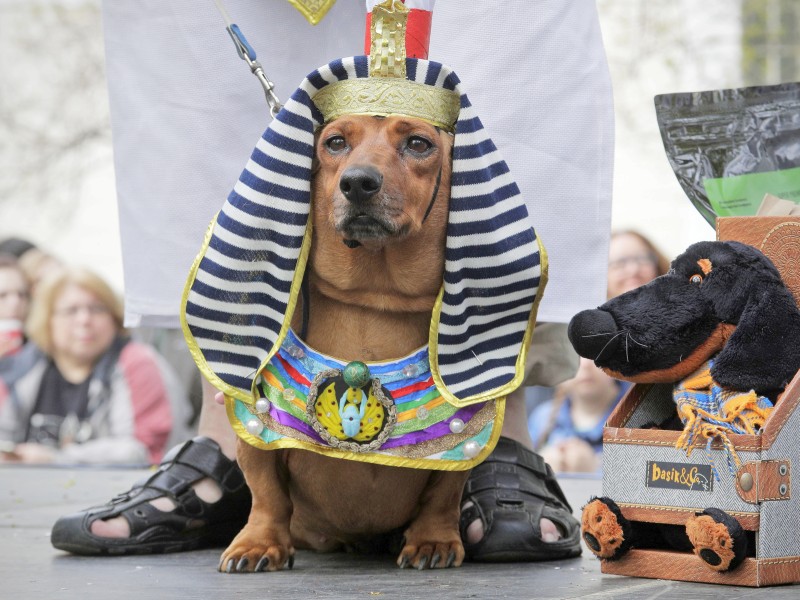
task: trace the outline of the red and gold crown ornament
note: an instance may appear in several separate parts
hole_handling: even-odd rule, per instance
[[[327,123],[342,115],[363,114],[382,116],[407,116],[422,119],[447,131],[453,132],[460,108],[460,97],[454,91],[407,79],[406,58],[427,59],[430,34],[431,16],[434,0],[373,0],[367,0],[368,13],[367,18],[366,51],[369,56],[369,77],[343,80],[326,86],[315,95],[314,101]]]
[[[402,29],[401,35],[404,39],[406,57],[428,59],[432,15],[435,0],[366,0],[367,11],[365,33],[365,54],[373,56],[376,49],[372,45],[372,32],[373,12],[376,16],[376,26],[378,30],[378,40],[382,42],[381,35],[386,26]],[[398,21],[396,16],[402,9],[392,7],[395,3],[404,5],[407,12],[401,27],[397,26]]]

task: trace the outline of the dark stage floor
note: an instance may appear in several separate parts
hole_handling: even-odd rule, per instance
[[[216,572],[219,549],[178,554],[107,558],[85,558],[72,556],[53,549],[49,542],[50,527],[58,516],[105,501],[143,475],[141,471],[120,469],[46,468],[4,466],[0,468],[0,598],[10,600],[42,598],[124,600],[219,598],[263,599],[350,598],[454,599],[459,598],[551,598],[616,599],[651,598],[682,600],[708,598],[768,598],[772,600],[800,598],[800,585],[754,589],[620,577],[600,574],[598,561],[588,555],[566,561],[526,564],[466,564],[460,569],[429,571],[401,570],[394,566],[392,557],[369,557],[341,554],[327,555],[299,552],[292,572],[228,575]],[[575,510],[601,491],[600,479],[563,478],[564,488]]]

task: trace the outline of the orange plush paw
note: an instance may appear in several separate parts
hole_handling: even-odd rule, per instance
[[[725,572],[736,568],[742,561],[746,555],[748,542],[746,535],[737,520],[720,509],[708,508],[701,515],[690,518],[686,525],[686,533],[694,548],[694,553],[701,558],[708,567],[719,572]]]
[[[583,507],[581,526],[582,537],[586,545],[592,553],[600,559],[609,560],[616,560],[623,556],[633,545],[633,532],[629,521],[623,517],[621,511],[614,501],[605,497],[591,499],[589,503]]]

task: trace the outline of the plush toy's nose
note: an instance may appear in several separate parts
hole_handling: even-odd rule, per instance
[[[356,203],[361,203],[367,201],[381,189],[383,177],[380,171],[370,166],[355,166],[347,169],[342,175],[340,179],[340,188],[345,197],[351,202]]]
[[[568,329],[568,337],[574,348],[580,356],[593,360],[599,360],[602,355],[608,355],[613,353],[619,343],[622,336],[618,336],[618,327],[611,314],[602,310],[595,309],[583,311],[574,316],[570,322]]]

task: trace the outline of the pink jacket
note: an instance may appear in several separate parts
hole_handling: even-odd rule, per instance
[[[192,410],[182,386],[164,359],[148,346],[119,337],[95,365],[89,386],[88,417],[80,424],[75,442],[64,445],[58,450],[57,463],[131,464],[158,463],[166,450],[173,444],[187,439],[189,434],[187,422]],[[0,440],[18,443],[24,442],[43,376],[49,359],[38,347],[29,342],[19,353],[0,362]]]

